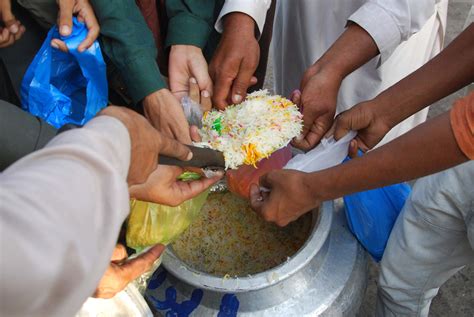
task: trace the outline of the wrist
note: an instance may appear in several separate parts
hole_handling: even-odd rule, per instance
[[[142,104],[145,112],[146,114],[149,109],[150,108],[154,108],[161,105],[162,104],[167,92],[168,92],[168,89],[164,88],[162,88],[150,94],[144,98]]]
[[[315,205],[322,201],[327,200],[326,196],[324,192],[326,186],[321,186],[323,185],[319,176],[319,172],[315,172],[311,173],[304,173],[304,176],[302,178],[302,186],[308,193],[311,200],[311,205]],[[314,185],[317,184],[317,186]]]
[[[252,38],[256,40],[255,32],[256,24],[253,18],[246,14],[241,12],[233,12],[228,14],[224,17],[223,30],[224,28],[223,36],[226,36],[234,34],[239,36],[239,38]]]
[[[181,44],[177,44],[171,46],[170,54],[185,53],[183,54],[196,53],[201,53],[202,51],[200,47],[193,45]]]
[[[384,124],[387,128],[387,132],[403,120],[404,119],[400,117],[401,113],[397,107],[393,105],[393,99],[389,94],[382,93],[366,103],[364,106],[372,108],[370,109],[374,114],[374,119],[375,119]]]
[[[314,73],[316,73],[327,78],[328,82],[334,83],[338,83],[340,85],[345,77],[345,75],[343,71],[337,64],[329,62],[321,59],[317,61],[310,67],[314,69]]]
[[[333,168],[330,168],[325,170],[309,173],[307,173],[303,181],[304,185],[310,189],[311,195],[314,201],[319,202],[335,199],[342,196],[338,192],[338,187],[333,185],[338,183],[338,176],[336,172],[338,171]]]

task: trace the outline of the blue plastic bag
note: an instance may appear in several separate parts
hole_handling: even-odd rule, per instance
[[[82,125],[92,118],[103,108],[107,105],[108,97],[108,91],[106,75],[106,66],[102,56],[99,44],[96,40],[91,47],[82,53],[78,52],[77,48],[87,35],[87,29],[84,23],[78,21],[74,17],[71,35],[66,37],[60,36],[57,25],[53,27],[49,32],[42,46],[29,67],[22,81],[21,90],[22,107],[27,111],[43,119],[57,128],[69,123]],[[64,53],[57,49],[51,47],[50,43],[53,38],[59,38],[64,41],[69,49],[69,53]]]
[[[344,197],[346,218],[350,229],[359,241],[377,262],[381,260],[388,240],[394,224],[408,197],[411,191],[410,185],[404,183],[393,185],[353,194]]]

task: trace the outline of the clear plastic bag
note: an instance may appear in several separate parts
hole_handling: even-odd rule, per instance
[[[181,100],[181,104],[183,108],[184,113],[189,124],[192,125],[196,126],[199,128],[203,127],[202,126],[202,122],[203,112],[200,104],[194,101],[188,96],[184,96]]]
[[[267,159],[263,159],[257,163],[257,168],[252,167],[254,166],[245,165],[235,170],[227,170],[226,175],[227,187],[231,192],[235,193],[244,198],[249,199],[249,192],[251,184],[259,184],[259,177],[273,170],[282,169],[291,158],[292,155],[290,146],[288,146],[275,152]]]
[[[156,271],[161,264],[162,260],[162,256],[160,256],[153,264],[151,268],[149,270],[138,277],[133,281],[132,282],[133,284],[142,295],[144,295],[148,286],[150,279],[155,271]],[[133,255],[128,258],[128,259],[132,259],[140,255],[148,250],[149,250],[149,248],[145,248],[142,252],[133,254]]]

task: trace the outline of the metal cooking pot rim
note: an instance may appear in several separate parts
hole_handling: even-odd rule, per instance
[[[333,217],[333,201],[323,202],[319,209],[319,213],[316,209],[314,213],[318,212],[319,214],[309,237],[300,249],[287,261],[269,270],[249,276],[224,278],[198,271],[188,265],[177,257],[171,248],[167,248],[163,257],[163,264],[168,272],[189,284],[202,289],[206,289],[211,291],[228,292],[244,292],[262,289],[273,285],[281,281],[286,279],[302,269],[318,254],[328,237]]]

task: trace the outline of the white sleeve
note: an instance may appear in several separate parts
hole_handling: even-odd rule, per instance
[[[0,175],[0,299],[1,303],[0,316],[72,316],[79,310],[82,304],[92,293],[107,267],[122,224],[129,212],[129,198],[126,180],[130,161],[130,139],[126,127],[116,118],[101,116],[90,121],[85,127],[65,132],[56,137],[43,149],[28,155],[11,166]]]
[[[246,14],[253,18],[257,25],[260,35],[262,34],[266,18],[267,11],[270,7],[271,3],[271,0],[226,0],[222,8],[215,24],[215,28],[219,33],[223,33],[223,17],[228,14],[234,12],[241,12]]]
[[[438,0],[369,0],[347,19],[357,24],[363,28],[369,33],[376,43],[380,52],[381,63],[388,59],[395,49],[402,41],[406,41],[409,37],[419,31],[427,21],[435,12],[435,7]]]

